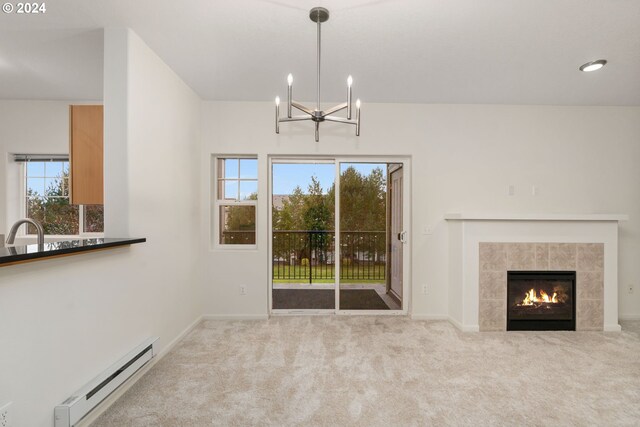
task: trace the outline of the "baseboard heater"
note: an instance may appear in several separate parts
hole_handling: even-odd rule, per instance
[[[85,386],[55,408],[54,412],[55,420],[54,427],[73,427],[97,406],[101,402],[120,386],[136,372],[153,358],[155,354],[154,347],[158,337],[153,337],[148,339],[91,381]]]

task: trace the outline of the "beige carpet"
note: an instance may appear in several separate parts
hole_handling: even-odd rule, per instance
[[[566,426],[636,426],[640,425],[640,322],[625,322],[622,333],[563,332],[461,333],[448,323],[415,321],[402,317],[332,317],[277,317],[267,321],[206,321],[187,337],[95,422],[93,426],[334,426],[513,425]]]

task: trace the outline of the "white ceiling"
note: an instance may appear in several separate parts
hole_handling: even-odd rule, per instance
[[[0,14],[0,98],[75,99],[98,99],[102,92],[102,33],[96,30],[106,26],[129,26],[204,99],[221,100],[263,101],[286,95],[286,74],[294,73],[295,98],[307,100],[315,98],[315,25],[307,18],[310,7],[325,6],[331,11],[331,18],[323,27],[323,99],[335,101],[344,99],[347,74],[354,75],[354,95],[366,102],[542,104],[567,105],[640,105],[640,0],[210,0],[161,1],[157,0],[61,0],[47,3],[47,14],[34,16]],[[598,73],[583,73],[577,70],[582,63],[604,57],[610,63]]]

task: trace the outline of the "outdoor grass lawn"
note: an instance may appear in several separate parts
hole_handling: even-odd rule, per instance
[[[309,283],[310,268],[311,269],[312,283],[334,283],[334,267],[326,265],[309,267],[305,266],[273,265],[273,283]],[[341,283],[385,283],[385,265],[353,265],[351,266],[341,266]]]

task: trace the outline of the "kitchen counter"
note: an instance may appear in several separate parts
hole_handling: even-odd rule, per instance
[[[0,267],[21,263],[42,260],[64,256],[74,255],[99,250],[146,242],[146,238],[91,238],[89,239],[83,239],[54,242],[45,243],[41,246],[34,244],[24,246],[4,247],[0,247]]]

